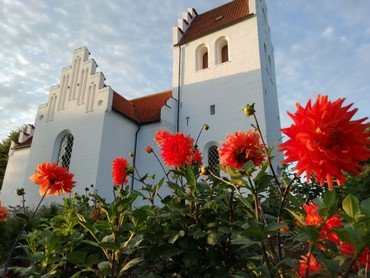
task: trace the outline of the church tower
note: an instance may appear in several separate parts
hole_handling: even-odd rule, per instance
[[[269,146],[277,142],[281,138],[275,74],[273,49],[271,41],[267,15],[267,9],[264,0],[234,0],[200,15],[193,9],[188,9],[178,21],[178,26],[173,28],[173,91],[178,100],[178,115],[177,124],[178,130],[195,138],[204,123],[211,127],[207,132],[203,133],[198,143],[198,147],[203,154],[204,163],[210,165],[218,163],[217,147],[220,141],[226,141],[226,135],[241,130],[249,130],[252,120],[243,115],[242,110],[246,104],[254,103],[262,132]]]

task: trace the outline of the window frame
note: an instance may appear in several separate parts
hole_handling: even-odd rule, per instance
[[[71,133],[67,132],[65,132],[61,137],[58,146],[58,151],[56,159],[56,163],[61,166],[66,168],[69,169],[71,161],[73,151],[74,137]]]

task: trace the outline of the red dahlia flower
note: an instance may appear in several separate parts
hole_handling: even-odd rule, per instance
[[[128,183],[127,174],[128,161],[124,158],[122,157],[118,157],[114,159],[112,165],[112,174],[113,182],[115,186],[120,186]]]
[[[163,133],[157,137],[160,131],[158,131],[155,139],[160,146],[162,151],[161,155],[166,165],[171,167],[179,167],[189,165],[196,163],[201,164],[202,159],[201,154],[198,150],[194,148],[194,140],[190,136],[186,136],[182,133],[171,134],[167,132],[167,133]],[[163,135],[164,134],[164,137],[160,137]]]
[[[255,166],[260,166],[266,155],[263,152],[263,146],[260,142],[260,137],[258,133],[252,130],[250,130],[246,132],[236,132],[232,135],[227,135],[227,141],[220,146],[219,150],[220,158],[220,162],[222,165],[231,167],[235,169],[240,170],[244,166],[247,161],[251,160]]]
[[[8,212],[6,207],[5,206],[1,206],[1,197],[0,200],[0,222],[2,221],[6,221],[7,217],[8,217]]]
[[[369,124],[363,123],[367,118],[356,120],[351,120],[357,109],[350,110],[352,104],[342,107],[344,99],[339,99],[333,102],[329,101],[327,96],[318,96],[313,104],[310,99],[305,108],[297,104],[297,112],[294,114],[288,112],[294,123],[289,127],[281,130],[290,138],[286,142],[280,145],[280,150],[285,152],[285,158],[282,163],[298,162],[295,168],[298,176],[305,172],[308,179],[313,173],[317,181],[322,187],[326,180],[330,191],[333,187],[333,178],[340,185],[344,183],[346,179],[343,171],[355,174],[359,173],[361,169],[360,162],[366,161],[370,158],[369,139],[370,133],[365,131]]]
[[[353,255],[355,251],[355,249],[352,244],[351,244],[347,242],[341,242],[339,245],[339,250],[340,250],[342,254],[347,255]]]
[[[44,163],[39,164],[34,173],[30,178],[31,181],[40,186],[39,193],[41,196],[46,195],[46,196],[53,195],[59,195],[63,193],[70,193],[75,184],[73,177],[74,175],[67,170],[67,168],[59,166],[58,164],[54,163],[42,162]]]
[[[310,256],[309,265],[309,273],[310,273],[322,270],[322,265],[319,263],[317,261],[313,255]],[[308,258],[308,255],[304,256],[301,256],[302,259],[300,261],[300,268],[299,273],[300,277],[306,277],[306,270]]]
[[[162,130],[158,130],[155,135],[154,140],[158,145],[160,147],[164,144],[165,140],[171,135],[168,131]]]
[[[364,248],[357,258],[356,264],[358,268],[358,264],[363,265],[370,265],[370,251],[369,247],[365,247],[367,248]],[[355,252],[356,251],[354,246],[351,244],[347,242],[340,242],[338,249],[340,250],[343,255],[348,255],[352,256]]]
[[[370,264],[370,251],[369,247],[366,247],[360,254],[357,261],[358,261],[358,263],[362,265],[369,266]]]

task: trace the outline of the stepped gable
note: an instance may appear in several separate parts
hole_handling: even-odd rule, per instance
[[[172,97],[172,90],[169,90],[149,95],[130,100],[125,99],[124,97],[115,92],[114,91],[112,109],[116,112],[133,121],[136,123],[146,124],[160,121],[160,117],[161,109],[166,103],[168,99]]]
[[[196,39],[224,28],[228,26],[236,23],[247,18],[250,14],[249,9],[248,0],[235,0],[230,2],[211,10],[197,16],[193,19],[189,26],[184,33],[178,44],[181,45],[187,43]]]

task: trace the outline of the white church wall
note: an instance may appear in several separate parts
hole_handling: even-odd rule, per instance
[[[148,153],[144,150],[146,146],[151,146],[161,161],[166,170],[169,168],[165,166],[160,156],[161,152],[157,145],[153,139],[157,130],[165,130],[172,133],[176,133],[176,129],[174,124],[168,124],[164,122],[153,123],[153,124],[144,125],[140,128],[137,147],[136,154],[136,165],[138,172],[140,176],[144,176],[146,174],[155,175],[153,182],[158,182],[161,178],[165,177],[163,170],[158,162],[152,153]],[[164,185],[159,192],[162,197],[168,195],[170,192],[168,188]],[[134,187],[136,189],[141,189],[143,185],[139,182],[135,180]],[[140,202],[137,202],[137,206],[141,204]],[[136,177],[139,176],[135,173]],[[150,179],[146,180],[150,182]]]
[[[0,196],[2,197],[2,205],[21,205],[21,198],[15,194],[15,190],[19,187],[22,187],[24,177],[30,151],[29,147],[25,148],[19,149],[13,151],[10,155],[8,161]]]
[[[129,155],[130,152],[134,152],[135,135],[138,125],[109,110],[104,114],[104,124],[102,132],[99,155],[97,159],[98,163],[96,184],[94,184],[97,191],[109,201],[113,200],[112,164],[114,158],[121,156],[126,158],[132,164],[132,159]]]
[[[63,131],[67,131],[74,136],[72,153],[69,170],[75,175],[75,180],[79,181],[73,191],[80,193],[84,193],[85,187],[96,183],[96,176],[100,152],[99,151],[102,134],[103,118],[103,113],[98,113],[81,114],[77,116],[75,113],[66,114],[65,117],[51,123],[46,121],[40,122],[36,121],[35,125],[36,127],[26,172],[26,177],[23,182],[23,186],[26,191],[28,201],[32,204],[36,205],[40,197],[37,190],[34,190],[35,186],[27,177],[32,175],[37,165],[42,162],[56,162],[57,156],[59,149],[59,143],[57,139]],[[45,202],[59,201],[62,199],[58,197],[48,197]]]

